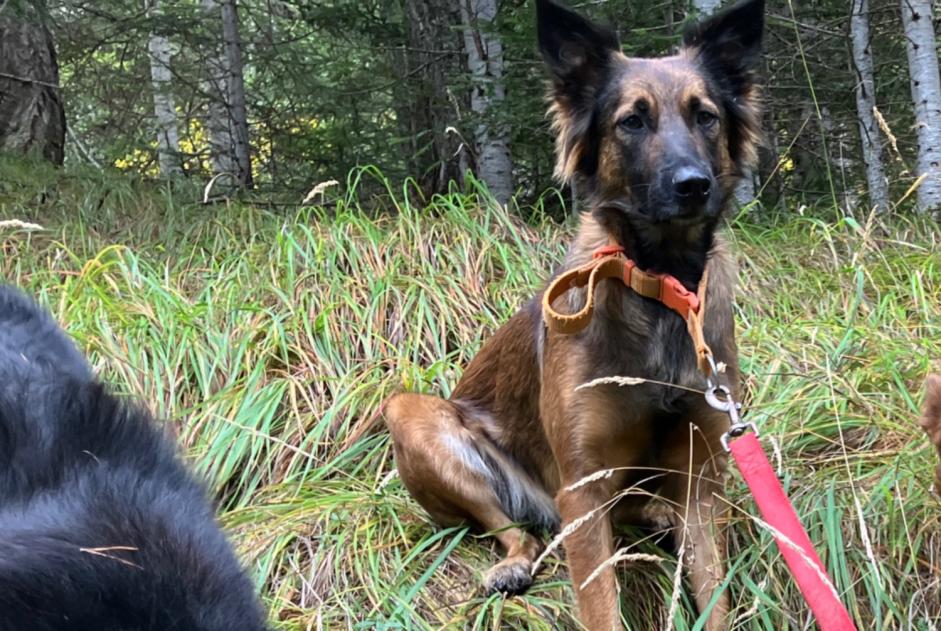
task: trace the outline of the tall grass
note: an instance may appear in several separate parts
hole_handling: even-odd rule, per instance
[[[448,395],[481,342],[541,285],[561,256],[572,227],[538,219],[526,224],[477,195],[448,194],[423,205],[391,190],[379,217],[360,208],[352,191],[327,207],[284,212],[238,203],[200,207],[196,190],[149,187],[92,173],[63,173],[1,162],[0,218],[36,222],[46,230],[0,229],[0,276],[36,294],[52,310],[117,390],[145,401],[178,437],[194,467],[206,476],[219,500],[221,515],[246,560],[279,628],[575,628],[572,592],[561,557],[553,554],[530,593],[510,599],[480,593],[478,575],[499,555],[494,543],[460,528],[441,529],[411,500],[395,474],[389,441],[376,414],[383,397],[402,388]],[[732,221],[728,230],[739,254],[741,278],[737,316],[748,409],[842,597],[864,628],[936,628],[941,620],[941,503],[929,490],[934,455],[915,422],[924,375],[941,367],[941,229],[897,217],[885,226],[797,215]],[[727,486],[733,514],[729,584],[738,629],[808,628],[811,620],[768,534],[748,517],[756,513],[742,482],[734,474]],[[666,544],[646,539],[631,551],[659,556],[661,563],[628,563],[619,568],[625,595],[625,620],[632,629],[657,629],[666,621],[677,559]],[[685,592],[675,624],[678,629],[702,628]]]

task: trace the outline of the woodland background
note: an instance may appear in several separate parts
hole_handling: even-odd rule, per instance
[[[205,182],[215,173],[233,174],[239,186],[267,194],[272,199],[294,199],[322,181],[343,180],[356,167],[377,166],[394,183],[411,177],[426,196],[461,186],[469,169],[488,185],[498,201],[531,202],[552,185],[552,144],[545,113],[543,68],[536,49],[532,2],[519,0],[4,0],[0,5],[0,148],[36,149],[55,161],[90,163],[150,178],[186,178]],[[841,213],[864,214],[869,209],[889,210],[923,174],[914,197],[922,211],[941,204],[941,102],[932,0],[770,0],[764,69],[766,142],[754,180],[740,194],[742,202],[759,192],[763,204],[793,207],[824,200]],[[719,0],[614,0],[576,3],[576,7],[615,26],[629,55],[658,55],[672,50],[686,21],[716,9]],[[54,108],[63,104],[66,127]],[[220,178],[219,185],[233,185],[233,177]]]
[[[500,556],[494,542],[462,527],[442,529],[410,498],[399,479],[378,409],[387,395],[404,389],[447,396],[483,341],[541,286],[559,262],[576,223],[571,190],[554,189],[543,71],[536,48],[532,1],[514,0],[159,0],[0,0],[0,279],[22,287],[50,309],[114,390],[150,406],[204,480],[277,629],[577,629],[573,592],[562,556],[552,553],[527,594],[511,598],[481,593],[480,574]],[[941,624],[941,501],[931,488],[937,456],[917,422],[926,374],[941,371],[941,225],[938,221],[941,90],[938,85],[937,9],[927,0],[770,0],[764,66],[766,143],[758,169],[724,225],[742,271],[735,308],[745,406],[836,587],[860,628],[936,630]],[[733,472],[725,488],[731,511],[728,579],[734,630],[807,629],[815,625],[738,475]],[[629,531],[619,544],[623,619],[628,629],[703,629],[667,532]],[[716,7],[716,0],[591,0],[571,5],[617,27],[628,54],[659,54],[676,45],[683,23]]]

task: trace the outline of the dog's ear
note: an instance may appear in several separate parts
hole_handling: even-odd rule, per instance
[[[621,49],[613,29],[595,24],[583,17],[549,0],[537,0],[536,7],[539,48],[552,76],[556,96],[577,101],[588,85],[599,79],[612,53]]]
[[[684,50],[699,63],[719,88],[728,122],[729,153],[740,173],[757,162],[757,148],[761,138],[760,109],[754,69],[760,59],[764,20],[764,0],[744,0],[730,8],[687,28],[683,37]]]
[[[754,81],[752,71],[760,57],[764,23],[764,0],[745,0],[732,7],[687,28],[683,36],[683,46],[692,52],[715,81],[734,98],[748,95]]]
[[[550,109],[556,134],[556,176],[565,183],[577,174],[590,175],[597,169],[597,152],[592,123],[595,99],[607,80],[612,56],[621,49],[613,29],[595,24],[583,17],[549,0],[536,0],[539,48],[552,77],[552,105]]]

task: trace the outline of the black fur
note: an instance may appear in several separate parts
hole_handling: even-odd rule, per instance
[[[753,82],[753,68],[758,64],[761,54],[764,23],[764,0],[744,0],[706,20],[689,24],[683,35],[683,46],[699,49],[699,57],[708,73],[733,96],[741,96]]]
[[[265,627],[254,589],[217,524],[204,489],[184,467],[173,447],[142,409],[122,403],[94,379],[90,368],[61,329],[34,302],[12,287],[0,285],[0,631],[261,631]]]
[[[537,17],[538,39],[540,50],[558,88],[569,86],[577,79],[583,79],[578,83],[584,83],[584,76],[577,75],[592,72],[600,65],[604,65],[612,51],[619,50],[620,46],[614,30],[608,26],[595,24],[578,14],[548,0],[537,0],[536,7]]]

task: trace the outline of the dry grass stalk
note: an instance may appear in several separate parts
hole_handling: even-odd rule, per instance
[[[0,221],[0,229],[17,229],[31,231],[37,231],[44,230],[43,226],[36,224],[13,219],[14,220],[8,220]]]
[[[581,584],[579,589],[584,589],[589,585],[607,568],[615,565],[623,561],[634,562],[642,562],[663,563],[663,558],[654,555],[643,553],[629,553],[627,548],[622,548],[613,555],[599,565]]]

